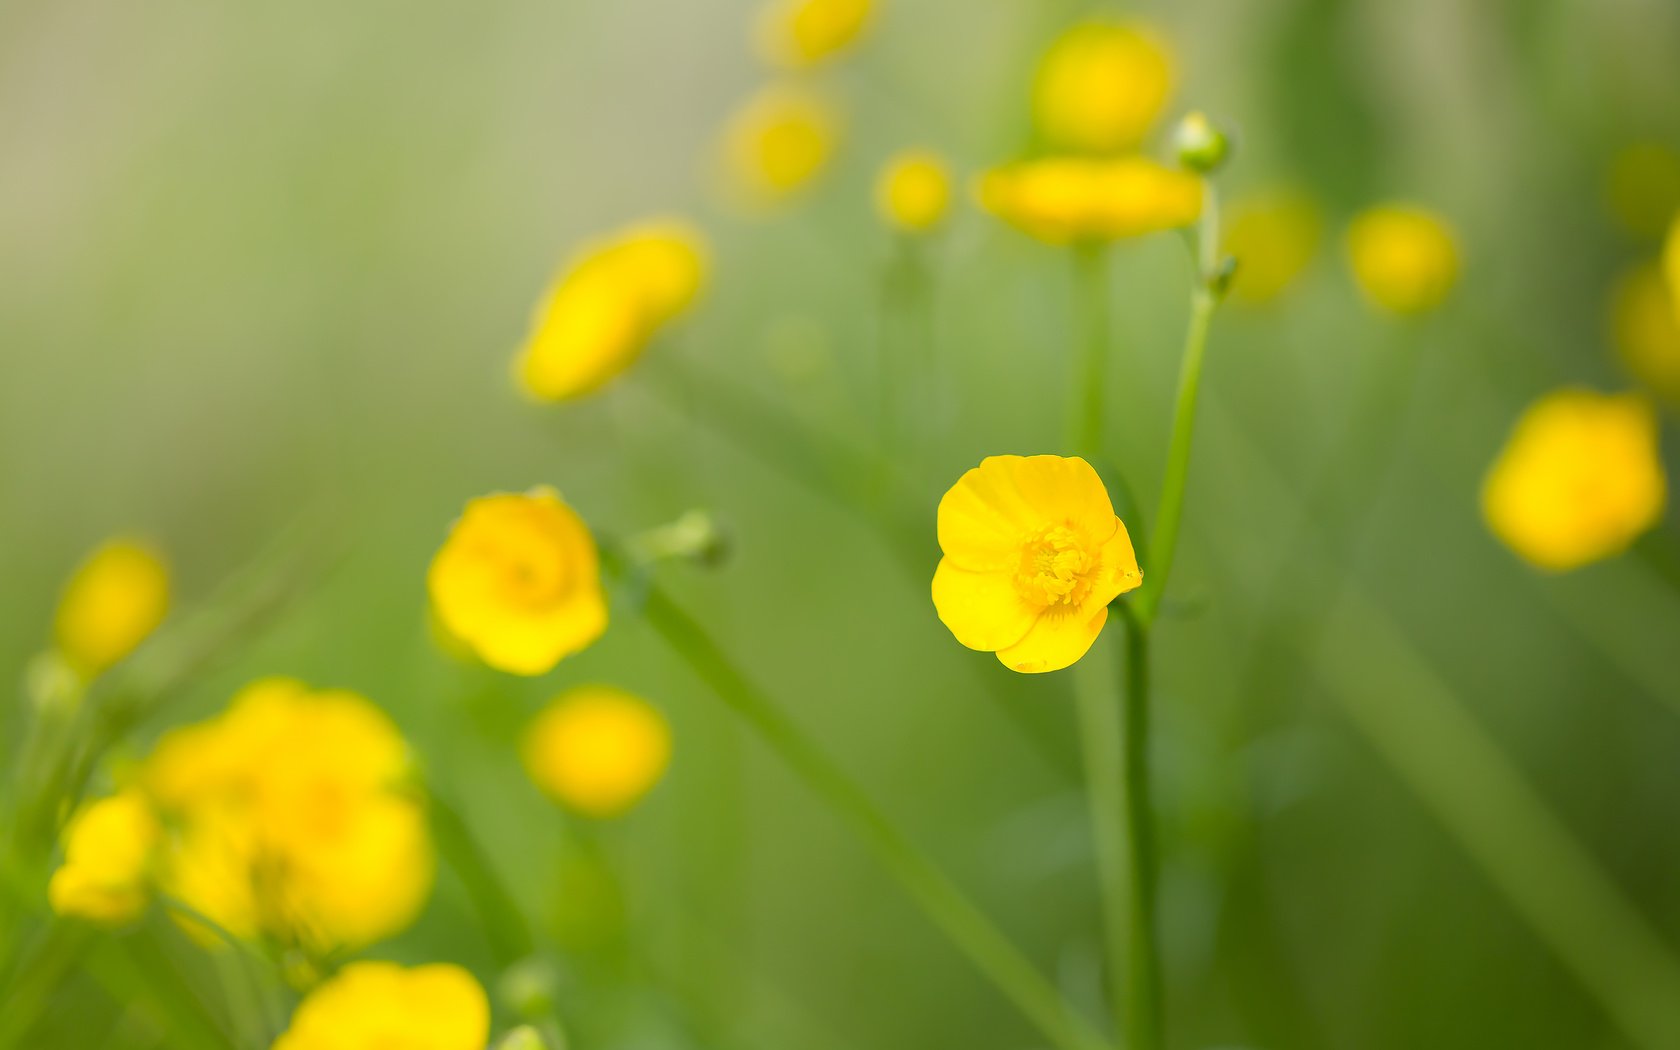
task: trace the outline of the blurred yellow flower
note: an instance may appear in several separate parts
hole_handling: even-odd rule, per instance
[[[817,65],[843,51],[854,42],[867,26],[873,12],[873,0],[773,0],[763,11],[757,24],[756,38],[759,52],[766,61],[785,68],[802,69]]]
[[[159,839],[159,824],[145,798],[137,791],[129,790],[88,804],[73,816],[65,831],[65,858],[52,876],[48,888],[49,902],[57,914],[115,926],[133,920],[144,910],[150,894],[149,877],[153,852]]]
[[[988,171],[979,181],[978,196],[983,208],[1031,236],[1055,244],[1123,238],[1190,225],[1199,219],[1203,201],[1202,184],[1198,176],[1140,157],[1101,160],[1063,156],[1023,162]]]
[[[1668,234],[1665,244],[1662,263],[1663,273],[1667,283],[1671,303],[1674,307],[1677,323],[1680,323],[1680,214],[1677,214]]]
[[[408,968],[387,962],[353,962],[311,991],[297,1008],[288,1029],[274,1042],[273,1050],[485,1050],[489,1038],[490,1014],[486,992],[469,972],[452,964],[431,964]]]
[[[1491,529],[1510,548],[1537,567],[1553,571],[1569,570],[1618,553],[1659,520],[1665,501],[1666,480],[1658,455],[1656,414],[1646,400],[1636,395],[1603,395],[1584,389],[1563,389],[1538,400],[1523,413],[1487,475],[1482,492],[1483,513]]]
[[[938,541],[943,553],[932,583],[932,597],[940,618],[960,643],[972,649],[995,652],[1004,665],[1021,672],[1047,672],[1067,667],[1085,655],[1106,621],[1108,604],[1143,581],[1126,527],[1115,514],[1102,481],[1085,460],[1048,455],[1028,456],[991,456],[966,473],[941,499],[937,517]]]
[[[1323,225],[1320,212],[1310,197],[1296,190],[1282,189],[1253,195],[1233,202],[1225,235],[1225,250],[1238,261],[1231,290],[1234,297],[1253,305],[1274,301],[1290,287],[1311,262],[1317,251]]]
[[[1172,60],[1164,44],[1147,29],[1126,23],[1092,21],[1070,28],[1048,49],[1039,68],[1034,93],[1034,115],[1047,140],[1056,147],[1080,151],[1113,152],[1136,147],[1160,115],[1173,86]]]
[[[1373,207],[1355,217],[1347,232],[1348,257],[1355,280],[1368,301],[1379,308],[1401,315],[1422,314],[1435,308],[1446,298],[1457,280],[1461,264],[1456,235],[1450,225],[1436,213],[1414,206],[1396,203]]]
[[[1662,143],[1646,141],[1629,144],[1614,154],[1606,174],[1605,194],[1611,213],[1627,231],[1639,237],[1660,238],[1680,209],[1680,153]]]
[[[543,400],[562,400],[594,392],[635,362],[655,333],[693,301],[705,276],[705,250],[701,233],[683,221],[665,219],[643,222],[589,245],[558,274],[534,312],[530,333],[514,365],[516,377],[527,394]]]
[[[1680,315],[1659,267],[1652,262],[1633,266],[1621,276],[1613,290],[1610,302],[1610,316],[1613,341],[1623,365],[1633,377],[1650,390],[1670,400],[1680,400]]]
[[[949,209],[951,193],[951,178],[948,168],[938,155],[924,150],[906,150],[891,158],[880,174],[876,188],[877,211],[891,225],[909,232],[927,231],[940,223]]]
[[[724,135],[725,163],[733,185],[751,200],[776,202],[803,188],[822,172],[834,153],[839,132],[837,115],[822,98],[804,89],[786,85],[771,85],[754,96],[731,118]]]
[[[606,599],[600,581],[597,549],[586,525],[552,488],[538,487],[525,494],[497,493],[470,501],[430,565],[428,587],[435,612],[445,628],[468,645],[486,664],[509,673],[535,675],[549,671],[561,658],[586,648],[604,632],[608,618]]]
[[[68,663],[86,679],[99,674],[126,656],[160,624],[169,606],[169,573],[161,557],[151,547],[133,539],[113,539],[100,546],[79,566],[66,585],[59,602],[55,627],[57,646]]]
[[[523,740],[523,760],[530,777],[547,795],[579,812],[593,817],[608,817],[627,811],[659,781],[669,763],[671,750],[670,729],[661,712],[635,695],[606,685],[575,688],[553,701],[530,725]]]

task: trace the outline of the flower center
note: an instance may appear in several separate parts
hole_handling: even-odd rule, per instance
[[[1039,606],[1078,605],[1086,598],[1099,568],[1098,559],[1086,546],[1079,532],[1064,525],[1052,525],[1029,534],[1022,543],[1022,556],[1015,580],[1017,589],[1024,600]]]
[[[520,553],[511,556],[502,566],[501,585],[504,598],[510,604],[533,610],[541,609],[554,603],[567,592],[570,581],[565,567],[556,559],[526,556]]]

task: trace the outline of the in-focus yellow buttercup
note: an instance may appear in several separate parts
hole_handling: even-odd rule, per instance
[[[1043,135],[1054,147],[1078,151],[1115,152],[1136,147],[1159,117],[1173,87],[1173,63],[1164,43],[1146,28],[1128,23],[1093,21],[1072,27],[1053,43],[1041,62],[1033,93],[1035,117]]]
[[[1225,234],[1225,251],[1238,261],[1231,289],[1232,298],[1254,305],[1272,302],[1289,289],[1311,263],[1321,241],[1323,221],[1318,208],[1309,196],[1293,189],[1281,189],[1259,193],[1232,202]]]
[[[526,493],[497,493],[470,501],[429,567],[428,586],[434,610],[443,627],[468,645],[489,666],[515,674],[536,675],[550,670],[559,660],[588,646],[604,633],[608,620],[607,603],[600,579],[598,550],[584,522],[551,487],[537,487]]]
[[[592,817],[610,817],[628,810],[659,782],[670,762],[671,734],[664,716],[644,699],[614,687],[597,685],[575,688],[555,700],[532,722],[523,739],[522,758],[532,780],[550,797],[576,811]]]
[[[1443,302],[1456,283],[1461,265],[1457,238],[1451,226],[1437,213],[1412,205],[1396,203],[1372,207],[1355,217],[1347,232],[1346,245],[1350,266],[1357,284],[1367,301],[1383,310],[1400,315],[1418,315],[1433,310]]]
[[[55,913],[105,925],[120,925],[139,917],[149,901],[152,858],[160,836],[159,823],[145,797],[138,791],[128,790],[86,805],[73,816],[65,830],[65,857],[48,884],[48,899]]]
[[[748,100],[730,120],[724,135],[724,163],[732,188],[749,202],[772,203],[782,201],[809,185],[826,168],[836,149],[840,123],[833,107],[815,92],[789,84],[772,84]]]
[[[490,1033],[490,1013],[487,995],[471,973],[453,964],[431,964],[408,968],[387,962],[352,962],[311,991],[295,1011],[288,1029],[272,1044],[275,1050],[485,1050]]]
[[[1554,571],[1570,570],[1619,553],[1659,520],[1665,503],[1666,481],[1659,457],[1657,420],[1650,404],[1638,395],[1607,395],[1572,387],[1547,395],[1525,410],[1487,475],[1482,492],[1482,506],[1489,529],[1511,549],[1538,568]]]
[[[1605,196],[1610,212],[1625,230],[1641,238],[1660,239],[1680,210],[1680,152],[1661,142],[1643,141],[1632,143],[1617,151],[1609,164],[1605,180]]]
[[[137,540],[119,537],[102,544],[76,569],[61,595],[55,619],[56,644],[65,661],[84,678],[92,678],[124,658],[161,623],[169,607],[169,572],[162,558],[149,545]]]
[[[663,219],[646,221],[584,247],[556,277],[535,310],[529,334],[515,361],[515,377],[527,394],[542,400],[563,400],[592,393],[633,365],[658,330],[693,303],[705,276],[705,245],[699,230],[681,220]]]
[[[1054,671],[1071,665],[1085,654],[1106,622],[1109,603],[1143,581],[1126,525],[1115,515],[1103,482],[1086,460],[1048,455],[1028,456],[991,456],[965,474],[941,499],[937,519],[938,541],[943,554],[932,583],[932,596],[940,619],[965,647],[992,652],[1009,668],[1028,673]]]
[[[1102,242],[1192,225],[1200,216],[1203,203],[1202,181],[1194,175],[1138,156],[1108,160],[1062,156],[1027,161],[988,171],[979,181],[978,196],[983,208],[1031,236],[1048,243]]]
[[[756,28],[756,42],[760,55],[771,64],[791,69],[805,69],[818,65],[848,49],[868,26],[874,7],[872,0],[773,0],[763,11]]]
[[[1670,400],[1680,401],[1680,319],[1671,293],[1658,265],[1647,263],[1637,265],[1625,272],[1614,287],[1610,302],[1610,322],[1614,346],[1623,365],[1634,378],[1652,392]]]
[[[932,229],[943,220],[949,209],[951,194],[951,176],[946,164],[938,155],[926,150],[906,150],[896,155],[884,166],[877,181],[875,197],[878,212],[889,225],[910,233],[920,233]]]

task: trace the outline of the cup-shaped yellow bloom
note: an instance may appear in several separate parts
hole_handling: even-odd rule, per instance
[[[114,539],[100,546],[80,565],[66,585],[57,610],[55,628],[57,646],[68,663],[82,676],[92,678],[125,657],[158,626],[167,612],[169,601],[169,572],[161,557],[146,544],[130,539]]]
[[[1680,210],[1680,153],[1660,142],[1645,141],[1628,144],[1615,154],[1606,172],[1605,193],[1610,211],[1627,231],[1643,238],[1659,239]]]
[[[443,627],[468,645],[488,665],[514,674],[535,675],[550,671],[559,660],[588,646],[604,632],[608,618],[606,599],[600,580],[598,551],[585,523],[551,487],[537,487],[526,493],[497,493],[470,501],[431,564],[427,582],[434,610]]]
[[[1198,221],[1203,203],[1202,182],[1197,176],[1138,156],[1108,160],[1072,157],[1052,157],[1010,165],[987,172],[980,180],[978,194],[982,207],[1024,232],[1047,243],[1100,242],[1186,226]]]
[[[1423,314],[1439,306],[1456,284],[1461,265],[1457,237],[1449,224],[1440,216],[1423,208],[1397,203],[1373,207],[1355,217],[1347,232],[1347,252],[1353,276],[1365,298],[1378,308],[1401,315]]]
[[[773,0],[764,10],[757,24],[756,40],[759,52],[766,61],[785,68],[802,69],[813,67],[844,51],[854,42],[867,27],[873,13],[873,0]]]
[[[963,646],[993,653],[1007,666],[1019,672],[1048,672],[1069,666],[1085,654],[1105,624],[1110,601],[1141,584],[1142,576],[1126,526],[1114,513],[1107,491],[1094,469],[1083,459],[1045,455],[988,457],[968,472],[942,497],[937,514],[938,541],[943,553],[932,583],[932,595],[939,617]]]
[[[891,158],[880,174],[876,187],[876,203],[878,212],[887,223],[906,232],[919,233],[932,229],[942,221],[949,209],[951,194],[951,177],[948,168],[939,156],[926,150],[907,150]]]
[[[1624,273],[1614,288],[1610,303],[1610,316],[1613,341],[1622,363],[1631,375],[1648,389],[1668,399],[1680,401],[1680,317],[1672,295],[1658,265],[1648,263],[1638,265]]]
[[[490,1015],[487,993],[469,972],[452,964],[431,964],[408,968],[387,962],[354,962],[311,991],[295,1011],[289,1027],[274,1043],[272,1050],[484,1050],[489,1039]]]
[[[1295,190],[1276,190],[1234,201],[1225,235],[1225,250],[1238,261],[1231,290],[1233,297],[1251,304],[1269,303],[1283,294],[1310,264],[1317,251],[1322,231],[1322,221],[1318,208],[1309,197]]]
[[[724,162],[732,185],[750,201],[777,203],[809,185],[827,166],[835,151],[840,126],[833,108],[819,96],[803,88],[777,84],[764,89],[752,98],[732,117],[724,133]]]
[[[1158,118],[1174,85],[1173,62],[1164,44],[1148,30],[1132,24],[1096,21],[1074,26],[1054,42],[1042,60],[1034,90],[1034,112],[1042,133],[1056,147],[1080,151],[1109,152],[1135,148]]]
[[[693,302],[705,275],[705,251],[702,236],[691,226],[678,220],[654,220],[637,225],[587,246],[557,275],[533,314],[531,331],[515,363],[515,375],[526,393],[543,400],[563,400],[594,392],[633,364],[659,329]]]
[[[626,811],[654,787],[668,767],[671,750],[671,734],[664,716],[645,700],[617,688],[596,685],[573,689],[552,702],[532,723],[524,736],[522,757],[530,777],[550,797],[576,811],[592,817],[610,817]]]
[[[133,920],[143,911],[150,896],[150,873],[153,854],[159,839],[159,823],[145,797],[137,791],[129,790],[87,805],[73,816],[65,831],[65,858],[48,883],[49,902],[56,913],[106,925],[117,925]]]
[[[1657,420],[1649,402],[1636,395],[1604,395],[1585,389],[1564,389],[1548,395],[1526,409],[1490,470],[1482,490],[1483,512],[1491,530],[1516,553],[1543,570],[1566,571],[1618,553],[1661,518],[1667,485],[1659,458]]]

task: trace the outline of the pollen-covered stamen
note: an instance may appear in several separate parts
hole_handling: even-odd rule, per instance
[[[1036,606],[1080,605],[1090,593],[1092,582],[1100,572],[1100,559],[1078,531],[1066,525],[1052,525],[1031,533],[1022,541],[1022,555],[1015,581],[1017,589],[1023,599]]]

